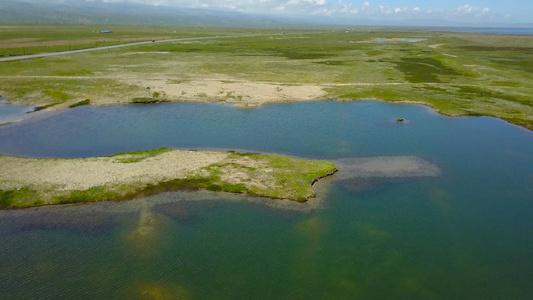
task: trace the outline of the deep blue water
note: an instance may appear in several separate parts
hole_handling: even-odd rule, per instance
[[[177,295],[183,298],[300,299],[531,299],[533,295],[533,156],[533,132],[496,119],[484,117],[452,118],[441,116],[426,107],[367,102],[321,102],[269,105],[253,110],[242,110],[223,105],[182,103],[145,106],[81,107],[37,116],[33,119],[0,127],[0,154],[42,157],[83,157],[162,147],[205,149],[239,149],[328,159],[388,155],[415,155],[439,166],[443,172],[439,177],[411,179],[332,180],[321,194],[326,208],[310,212],[292,212],[272,208],[255,203],[226,201],[234,197],[225,194],[169,193],[127,202],[0,212],[0,294],[7,299],[48,298],[147,298],[164,295]],[[219,200],[191,201],[200,196]],[[408,122],[396,123],[397,117],[404,117]]]

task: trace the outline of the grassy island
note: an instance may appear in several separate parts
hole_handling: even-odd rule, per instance
[[[0,208],[18,208],[54,204],[61,204],[113,200],[122,200],[154,194],[162,191],[186,189],[195,190],[201,189],[293,200],[302,202],[315,195],[312,185],[316,180],[334,173],[337,169],[333,162],[304,160],[279,155],[245,154],[229,152],[189,151],[162,148],[153,150],[122,153],[111,156],[69,159],[42,159],[0,156],[2,171],[0,175]]]

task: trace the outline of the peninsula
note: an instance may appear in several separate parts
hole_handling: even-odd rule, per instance
[[[193,190],[201,189],[292,200],[303,202],[316,195],[312,186],[318,179],[333,174],[338,170],[333,162],[305,160],[278,155],[260,154],[245,154],[230,152],[196,151],[188,151],[164,148],[154,150],[131,152],[102,157],[67,159],[42,159],[0,156],[0,164],[2,168],[0,175],[0,208],[19,208],[52,204],[60,204],[128,199],[145,196],[163,191],[188,189]]]

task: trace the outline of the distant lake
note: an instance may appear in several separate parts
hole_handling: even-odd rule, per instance
[[[246,151],[271,152],[310,158],[330,159],[382,156],[415,156],[439,167],[442,175],[428,178],[330,178],[320,185],[320,195],[325,207],[310,212],[281,210],[257,203],[270,200],[240,201],[246,197],[202,192],[170,192],[138,200],[71,206],[60,206],[0,212],[0,293],[3,299],[149,299],[171,295],[186,299],[533,299],[533,132],[489,117],[447,118],[422,105],[394,105],[375,101],[341,102],[327,101],[271,105],[252,110],[243,110],[220,104],[185,103],[138,106],[83,107],[41,114],[19,123],[0,126],[0,154],[38,157],[83,157],[162,147],[189,149],[242,149]],[[395,122],[398,117],[406,118],[403,123]]]
[[[533,35],[533,29],[531,28],[461,28],[457,29],[446,29],[442,31],[446,31],[453,32],[478,33],[488,33],[501,34],[524,35]]]

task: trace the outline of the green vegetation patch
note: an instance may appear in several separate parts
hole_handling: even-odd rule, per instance
[[[491,98],[504,100],[518,103],[519,104],[532,107],[533,105],[533,100],[529,97],[517,95],[516,94],[506,93],[501,91],[497,91],[482,87],[476,86],[466,85],[461,86],[456,86],[461,94],[467,97],[478,97],[488,99],[486,98]]]
[[[397,61],[392,61],[396,65],[399,70],[406,74],[406,79],[410,82],[414,83],[427,82],[441,82],[439,75],[460,75],[457,71],[446,66],[440,61],[434,58],[426,57],[407,57]]]
[[[254,193],[273,198],[287,198],[301,202],[305,201],[309,198],[315,196],[315,191],[311,188],[315,181],[321,178],[335,173],[337,169],[334,163],[326,161],[310,161],[289,157],[276,155],[254,154],[243,154],[255,160],[265,161],[268,166],[272,168],[271,174],[272,179],[275,183],[264,190],[256,189],[251,189]]]
[[[164,103],[169,101],[161,99],[146,97],[137,97],[132,99],[132,103],[137,104],[151,104]]]
[[[81,203],[88,202],[98,202],[110,200],[121,200],[134,195],[134,190],[130,186],[124,185],[119,185],[115,186],[98,186],[94,187],[84,190],[75,190],[70,192],[66,195],[57,196],[53,198],[52,203],[63,204]]]
[[[91,101],[90,99],[85,99],[87,100],[83,100],[69,106],[71,108],[77,107],[80,106],[90,105]]]
[[[119,153],[108,157],[115,157],[114,162],[121,163],[133,163],[138,162],[150,157],[154,157],[167,152],[173,151],[175,149],[167,148],[158,148],[158,149],[139,151]]]
[[[495,81],[490,84],[493,86],[500,86],[517,87],[521,87],[522,85],[522,84],[518,82],[504,81]]]
[[[4,190],[0,189],[0,208],[11,208],[33,206],[38,206],[44,203],[37,191],[28,186],[22,188],[13,190]]]
[[[312,52],[293,50],[283,49],[277,49],[276,52],[280,55],[285,57],[289,59],[297,60],[308,59],[319,59],[326,58],[334,56],[333,55],[329,53],[319,52]]]
[[[70,99],[72,97],[65,93],[63,89],[58,89],[56,90],[45,90],[44,89],[43,94],[49,97],[54,99],[59,100],[62,102],[64,102]]]
[[[59,103],[53,103],[51,104],[39,106],[37,106],[33,109],[36,111],[38,111],[46,109],[50,107],[52,107],[57,104]]]

